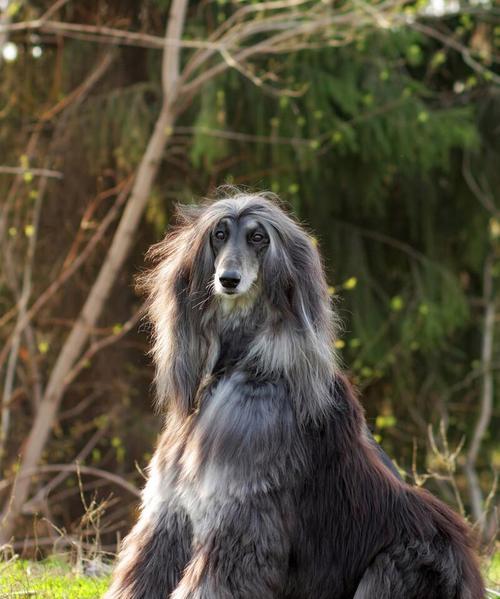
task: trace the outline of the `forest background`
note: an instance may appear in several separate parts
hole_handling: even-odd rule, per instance
[[[324,0],[152,0],[141,2],[130,0],[0,0],[0,455],[1,543],[17,554],[38,558],[63,548],[113,553],[134,520],[144,473],[163,419],[152,411],[152,372],[148,324],[140,321],[143,299],[134,289],[134,277],[146,267],[145,252],[167,230],[175,202],[194,203],[225,183],[278,193],[309,226],[324,256],[332,295],[342,326],[335,348],[360,392],[372,432],[409,481],[425,486],[468,517],[478,533],[489,568],[500,570],[500,560],[494,557],[497,526],[497,472],[499,467],[500,277],[500,11],[493,1]]]

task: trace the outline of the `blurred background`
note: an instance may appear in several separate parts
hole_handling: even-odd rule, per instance
[[[0,491],[2,522],[0,540],[24,555],[40,557],[59,547],[97,547],[111,554],[136,517],[138,494],[163,418],[152,411],[152,372],[148,324],[139,320],[143,298],[134,291],[134,277],[147,267],[144,252],[166,232],[175,202],[194,203],[224,183],[277,192],[308,225],[324,256],[332,294],[342,325],[336,345],[345,369],[359,389],[373,434],[410,482],[425,486],[468,517],[478,531],[484,555],[493,556],[497,521],[496,473],[500,464],[499,426],[500,308],[498,297],[500,270],[500,11],[493,1],[315,0],[153,0],[138,2],[131,0],[0,0]]]

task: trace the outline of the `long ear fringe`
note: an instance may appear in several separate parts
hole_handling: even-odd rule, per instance
[[[323,331],[332,336],[333,344],[333,315],[330,307],[331,303],[321,258],[309,235],[295,222],[289,222],[287,228],[283,226],[281,232],[277,228],[270,233],[271,245],[264,261],[264,268],[263,275],[265,280],[264,291],[268,296],[270,301],[279,309],[289,313],[295,318],[300,328],[313,334]]]
[[[197,312],[191,309],[193,300],[197,297],[189,292],[195,274],[201,282],[200,273],[193,273],[193,269],[200,268],[201,261],[197,259],[203,250],[204,232],[197,227],[198,218],[203,214],[203,210],[197,207],[186,210],[182,207],[176,210],[176,224],[163,240],[149,250],[147,256],[154,264],[151,270],[140,275],[137,279],[137,287],[148,296],[147,305],[147,313],[153,325],[153,346],[151,351],[156,367],[156,402],[158,408],[170,407],[185,414],[192,408],[200,370],[201,354],[200,341],[197,335]]]
[[[270,244],[263,263],[263,290],[274,314],[275,322],[249,351],[249,359],[262,373],[276,376],[281,373],[288,381],[299,419],[303,421],[310,419],[317,420],[330,409],[335,402],[333,383],[336,372],[336,359],[334,346],[335,326],[327,284],[320,255],[311,238],[297,222],[272,205],[263,215],[270,237]]]

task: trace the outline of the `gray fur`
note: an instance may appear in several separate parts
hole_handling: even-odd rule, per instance
[[[250,366],[264,376],[285,376],[297,393],[293,395],[300,418],[317,417],[328,408],[329,394],[324,385],[334,374],[333,345],[333,318],[321,261],[311,239],[297,223],[264,195],[242,194],[197,208],[179,209],[183,225],[150,251],[158,262],[158,267],[142,279],[143,286],[150,294],[150,316],[154,326],[153,354],[157,367],[156,381],[158,406],[174,406],[187,414],[194,406],[196,392],[203,378],[209,374],[215,346],[220,339],[220,327],[230,319],[224,312],[224,300],[212,294],[214,259],[210,243],[210,232],[221,219],[228,216],[250,215],[261,222],[269,235],[270,243],[261,265],[260,277],[264,295],[258,297],[258,303],[250,313],[245,305],[231,317],[250,319],[253,330],[259,325],[263,333],[256,337],[241,367]]]
[[[149,313],[154,326],[153,354],[156,364],[157,405],[169,415],[151,466],[139,521],[126,540],[107,599],[434,599],[481,599],[483,591],[465,526],[448,508],[424,492],[406,486],[387,464],[387,459],[368,434],[361,407],[345,379],[336,368],[333,352],[334,326],[321,259],[308,234],[272,198],[259,194],[241,194],[195,208],[180,210],[180,225],[151,252],[158,265],[141,280],[150,298]],[[242,276],[239,285],[228,292],[217,278],[230,267]],[[265,239],[253,244],[249,232],[256,222],[265,232]],[[214,237],[223,219],[230,219],[226,236]]]

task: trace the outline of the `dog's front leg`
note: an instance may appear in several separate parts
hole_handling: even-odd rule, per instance
[[[216,528],[203,532],[194,540],[193,556],[178,587],[171,596],[171,599],[276,599],[282,596],[286,583],[290,542],[287,520],[289,516],[283,508],[283,495],[279,496],[264,495],[222,506],[216,512],[210,515],[210,521],[218,522]]]
[[[178,583],[183,569],[190,557],[190,523],[185,514],[175,511],[167,510],[153,519],[141,517],[124,542],[114,574],[112,584],[104,599],[165,599]]]
[[[173,475],[169,470],[161,466],[161,447],[157,451],[151,465],[151,474],[143,493],[141,513],[138,521],[124,542],[113,577],[112,585],[103,599],[166,599],[178,584],[184,569],[191,557],[192,529],[191,521],[182,506],[177,502],[172,483]]]

